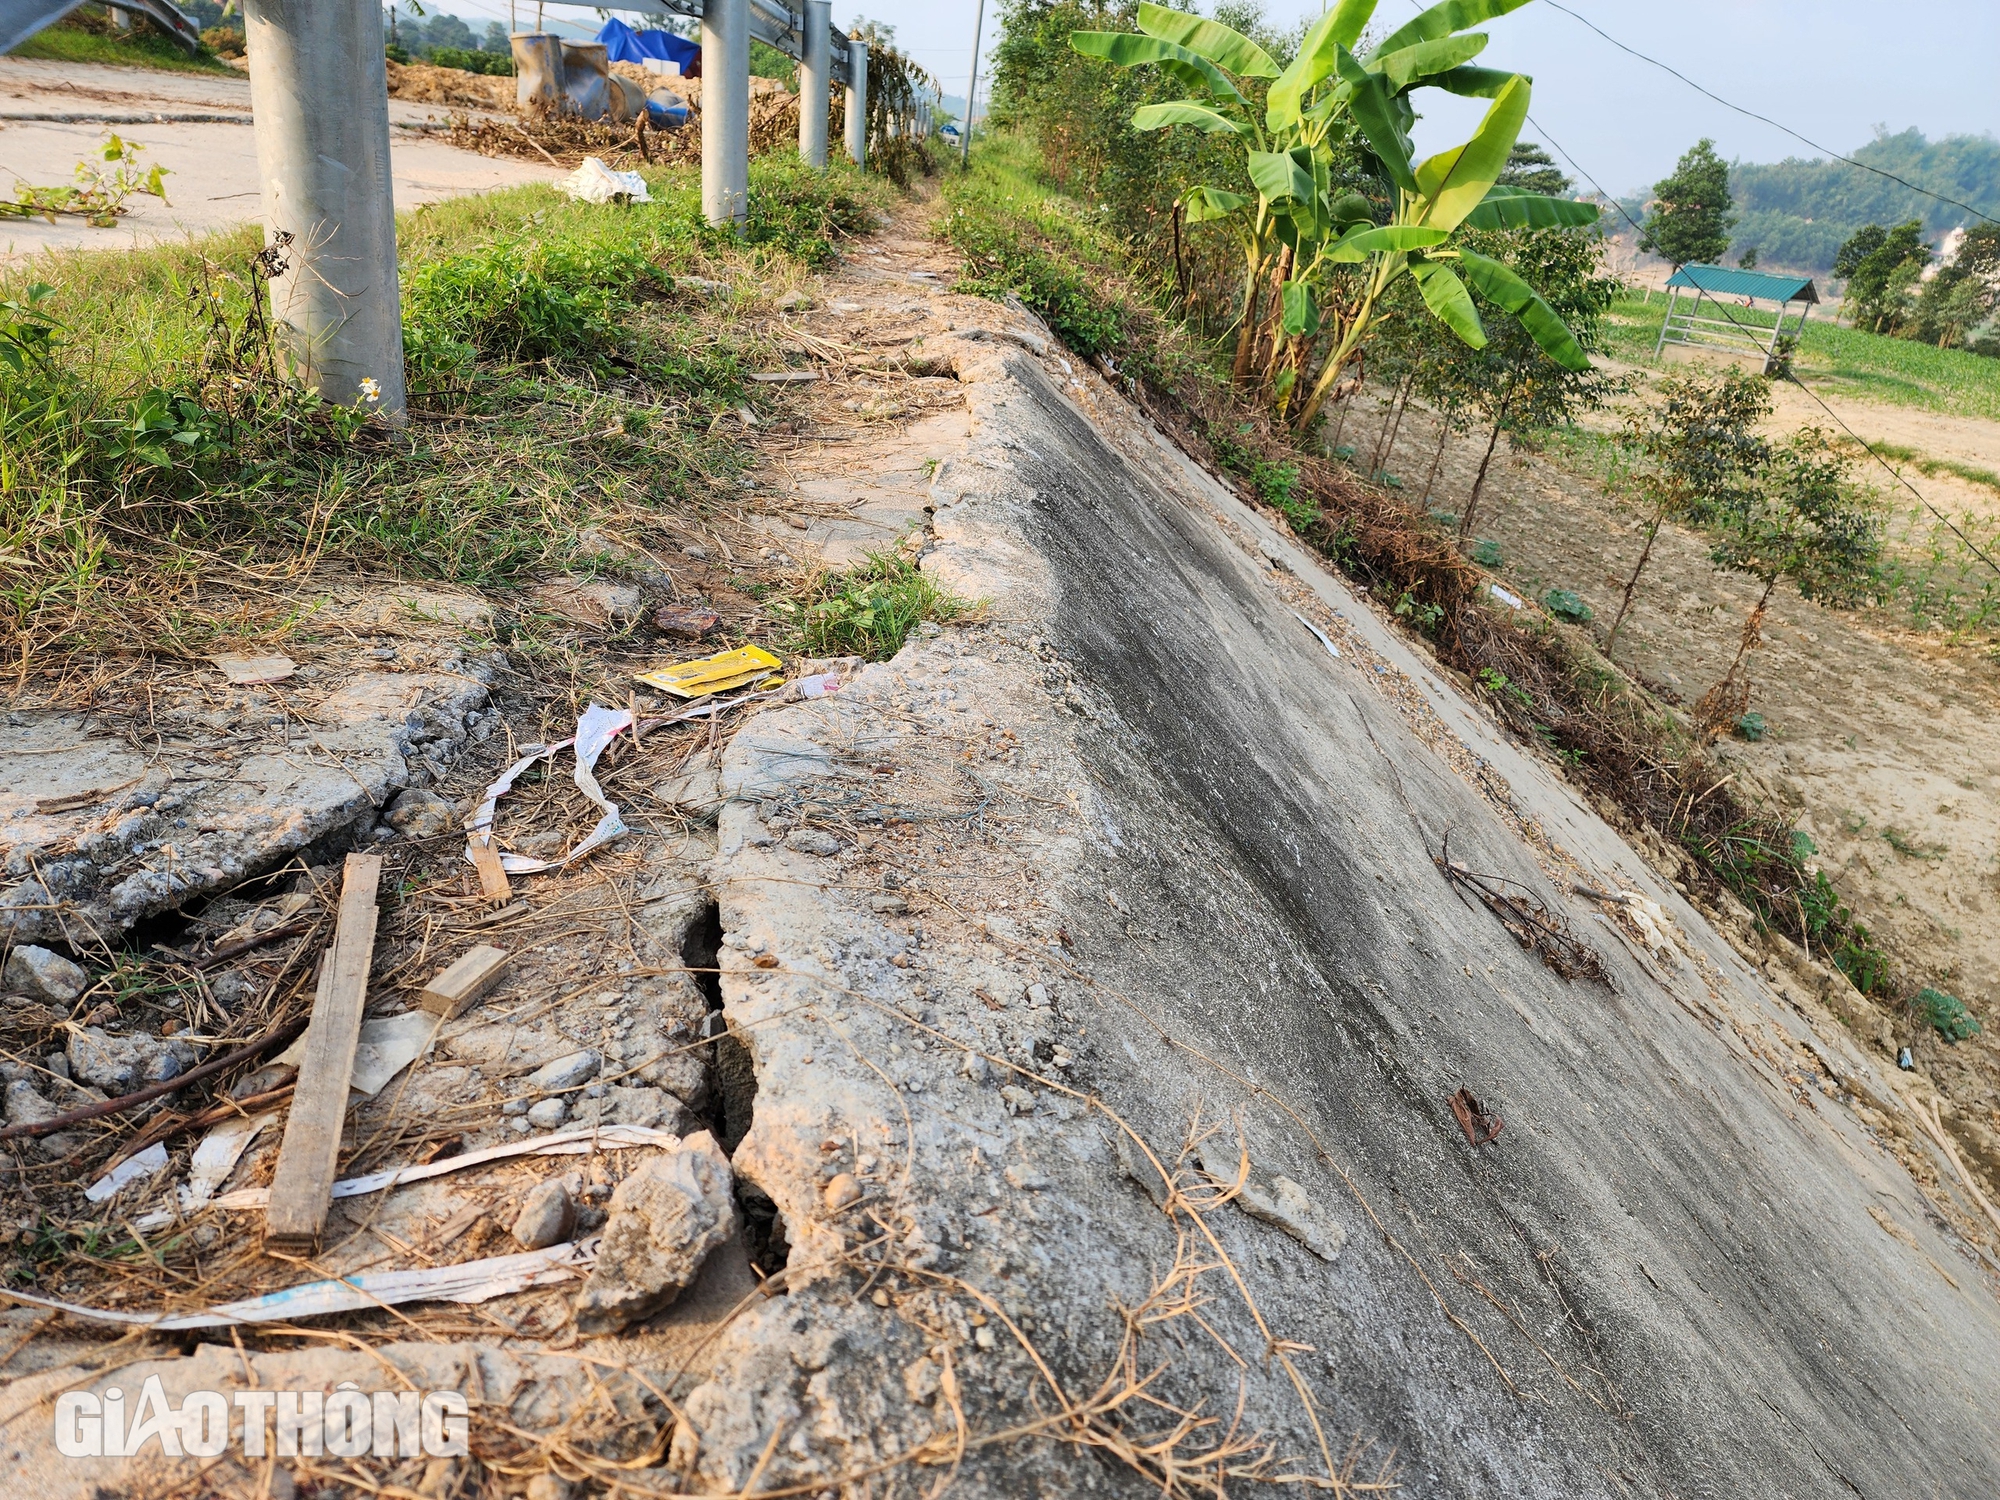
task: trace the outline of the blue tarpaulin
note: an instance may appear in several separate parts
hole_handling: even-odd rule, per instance
[[[660,30],[636,31],[623,21],[614,18],[606,21],[595,39],[607,47],[608,61],[642,63],[649,58],[677,63],[684,77],[699,76],[700,47],[695,43],[672,33]]]

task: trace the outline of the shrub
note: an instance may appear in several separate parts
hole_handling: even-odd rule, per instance
[[[1913,1004],[1922,1020],[1936,1029],[1950,1042],[1966,1040],[1980,1032],[1982,1028],[1961,1000],[1951,994],[1926,986],[1915,996]]]
[[[630,312],[634,290],[653,277],[653,265],[634,244],[587,244],[560,238],[534,241],[507,241],[417,266],[402,289],[406,352],[414,371],[431,376],[464,376],[475,357],[518,362],[553,360],[591,362],[624,348],[628,339],[620,315]]]
[[[1577,593],[1566,589],[1552,589],[1544,595],[1543,604],[1555,618],[1571,624],[1583,624],[1594,618],[1594,611]]]
[[[489,76],[513,76],[516,71],[513,59],[509,54],[445,47],[431,49],[427,61],[434,65]]]

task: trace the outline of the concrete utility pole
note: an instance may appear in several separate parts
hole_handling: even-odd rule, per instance
[[[975,107],[979,58],[983,27],[984,0],[978,0],[975,24],[975,33],[966,107],[966,115],[963,124],[961,144],[961,167],[969,166],[969,153]]]
[[[865,42],[857,38],[850,40],[848,52],[848,81],[845,98],[845,141],[847,152],[856,165],[865,165],[867,138],[867,76],[868,48]]]
[[[383,14],[376,0],[246,0],[245,26],[267,242],[289,232],[288,272],[271,283],[272,314],[306,383],[335,405],[361,404],[397,425],[407,418],[387,106]]]
[[[702,68],[701,113],[702,199],[704,212],[710,224],[741,223],[747,216],[750,12],[748,0],[706,0],[701,23]]]
[[[832,0],[805,0],[803,26],[803,55],[800,60],[800,150],[802,159],[812,168],[825,169],[828,160],[831,60],[831,24]]]

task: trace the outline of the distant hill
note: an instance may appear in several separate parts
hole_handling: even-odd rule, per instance
[[[1874,174],[1836,161],[1790,159],[1771,165],[1732,163],[1729,175],[1740,218],[1728,258],[1732,264],[1746,248],[1756,247],[1760,265],[1826,275],[1842,242],[1865,223],[1892,225],[1913,218],[1922,220],[1932,241],[1972,216]],[[1931,142],[1914,128],[1895,134],[1879,133],[1872,142],[1852,153],[1855,159],[2000,217],[2000,142],[1987,135],[1954,135]]]

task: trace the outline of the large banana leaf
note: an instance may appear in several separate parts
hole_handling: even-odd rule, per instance
[[[1320,315],[1309,286],[1302,282],[1288,281],[1283,286],[1281,296],[1281,327],[1284,333],[1294,336],[1312,336],[1320,330]]]
[[[1531,90],[1524,79],[1516,78],[1492,103],[1474,136],[1461,146],[1429,158],[1415,169],[1418,189],[1429,202],[1423,222],[1447,230],[1455,228],[1480,204],[1504,169],[1526,115]]]
[[[1457,67],[1483,51],[1489,41],[1486,34],[1477,32],[1434,39],[1378,56],[1371,61],[1372,69],[1381,73],[1395,91],[1401,92],[1417,82]]]
[[[1281,70],[1265,51],[1248,38],[1218,22],[1150,3],[1140,4],[1137,25],[1145,34],[1181,45],[1239,77],[1277,78]]]
[[[1301,118],[1303,96],[1335,73],[1341,51],[1354,45],[1377,0],[1343,0],[1340,5],[1324,14],[1307,32],[1293,60],[1267,92],[1267,128],[1275,131],[1295,127]]]
[[[1411,269],[1428,310],[1466,344],[1475,349],[1485,347],[1488,340],[1475,305],[1465,286],[1451,270],[1439,262],[1412,262]]]
[[[1601,214],[1597,205],[1550,197],[1519,188],[1496,184],[1477,207],[1462,221],[1466,227],[1486,230],[1583,226],[1595,223]]]
[[[1366,71],[1344,46],[1337,48],[1337,64],[1342,81],[1351,87],[1350,111],[1365,140],[1388,177],[1399,189],[1413,194],[1420,191],[1411,167],[1412,146],[1403,117],[1381,75]]]
[[[1532,75],[1522,75],[1500,70],[1469,66],[1459,66],[1424,79],[1425,84],[1459,96],[1496,98],[1515,77],[1525,77],[1532,83]]]
[[[1225,218],[1247,207],[1251,200],[1243,195],[1204,186],[1192,190],[1182,199],[1185,220],[1189,225]]]
[[[1248,173],[1263,199],[1273,205],[1312,204],[1316,196],[1316,183],[1310,167],[1301,163],[1294,154],[1251,151],[1246,154]]]
[[[1372,62],[1398,50],[1423,42],[1445,37],[1520,8],[1528,0],[1442,0],[1388,36],[1371,55]]]
[[[1427,226],[1405,225],[1372,226],[1362,225],[1348,230],[1336,244],[1341,252],[1357,252],[1361,255],[1389,252],[1411,252],[1435,247],[1449,238],[1449,232]]]
[[[1330,11],[1330,36],[1343,47],[1353,48],[1359,40],[1377,5],[1377,0],[1341,0]]]
[[[1590,359],[1557,313],[1531,286],[1501,262],[1461,249],[1459,259],[1467,280],[1487,299],[1516,317],[1542,350],[1557,363],[1578,373],[1592,368]]]
[[[1083,55],[1100,57],[1124,67],[1173,62],[1194,70],[1207,84],[1213,96],[1247,107],[1246,101],[1231,80],[1215,64],[1184,47],[1172,42],[1135,33],[1078,31],[1070,34],[1070,46]]]
[[[1145,132],[1181,124],[1190,125],[1210,133],[1232,132],[1246,137],[1252,133],[1249,123],[1233,119],[1205,105],[1186,100],[1142,106],[1136,110],[1132,118],[1134,128]]]

